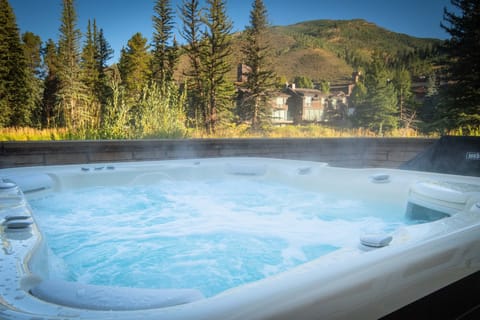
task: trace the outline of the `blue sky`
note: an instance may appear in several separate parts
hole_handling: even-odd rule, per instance
[[[264,0],[268,13],[269,20],[272,25],[288,25],[303,21],[321,19],[350,19],[361,18],[395,32],[403,33],[418,37],[446,39],[448,35],[440,26],[443,16],[443,7],[451,9],[450,0]],[[146,37],[150,39],[153,32],[152,20],[154,0],[75,0],[78,19],[77,26],[84,33],[88,19],[96,19],[98,27],[103,29],[107,40],[115,51],[115,60],[117,60],[121,49],[135,32],[140,32]],[[30,31],[38,35],[45,41],[50,38],[57,40],[59,32],[62,4],[62,0],[9,0],[17,19],[17,23],[21,32]],[[227,0],[228,15],[234,24],[234,31],[243,30],[248,23],[252,0]],[[171,0],[172,7],[178,12],[178,6],[183,0]]]

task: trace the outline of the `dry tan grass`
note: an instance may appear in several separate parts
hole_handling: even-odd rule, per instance
[[[202,130],[195,130],[191,129],[186,133],[186,138],[324,138],[347,137],[380,137],[377,133],[361,128],[334,128],[318,125],[313,125],[297,126],[291,125],[279,127],[273,127],[260,131],[252,131],[248,125],[243,124],[241,125],[230,125],[223,128],[219,128],[215,134],[207,134]],[[19,127],[13,128],[0,128],[0,141],[38,141],[45,140],[49,141],[54,140],[77,140],[82,138],[64,128],[52,129],[39,129]],[[432,135],[426,136],[413,129],[399,129],[384,133],[381,137],[436,137],[439,135]],[[451,132],[448,134],[459,135],[460,132]]]
[[[68,130],[64,128],[52,129],[38,129],[26,127],[14,127],[10,128],[0,128],[0,141],[24,141],[61,140],[67,139],[68,135]]]

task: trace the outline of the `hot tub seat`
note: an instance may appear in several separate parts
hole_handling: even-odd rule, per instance
[[[94,310],[135,310],[161,308],[193,302],[204,298],[203,294],[199,291],[195,289],[154,289],[102,286],[92,285],[56,280],[45,280],[30,289],[30,293],[36,297],[49,302],[69,307]]]

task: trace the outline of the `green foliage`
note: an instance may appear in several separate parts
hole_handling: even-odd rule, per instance
[[[56,95],[58,91],[59,85],[58,71],[59,65],[59,60],[57,47],[53,40],[49,39],[46,44],[44,51],[44,67],[46,70],[46,76],[44,80],[44,88],[42,100],[43,107],[42,109],[40,122],[44,128],[56,127],[59,122],[59,115],[56,108]]]
[[[317,85],[319,86],[319,90],[323,92],[321,93],[328,94],[330,93],[330,83],[327,81],[323,80]]]
[[[41,50],[42,42],[39,36],[34,34],[31,32],[26,32],[22,35],[22,39],[27,65],[32,75],[39,77],[41,76]]]
[[[58,84],[57,101],[56,108],[59,115],[60,113],[60,125],[65,125],[68,127],[78,129],[88,126],[91,119],[87,108],[86,99],[86,91],[81,79],[81,70],[80,61],[81,57],[80,48],[81,31],[76,28],[76,22],[77,18],[74,6],[74,0],[63,0],[62,22],[60,28],[58,64]]]
[[[431,74],[428,78],[427,85],[427,92],[424,100],[421,106],[419,106],[419,117],[422,122],[421,125],[423,130],[426,132],[432,131],[433,129],[430,124],[434,123],[434,119],[436,116],[436,111],[439,104],[439,100],[440,98],[439,93],[439,89],[435,74]]]
[[[119,65],[120,72],[122,81],[125,86],[127,95],[130,99],[137,100],[141,95],[143,89],[151,77],[151,70],[150,66],[151,60],[151,56],[148,49],[147,39],[143,37],[141,33],[135,33],[129,40],[126,48],[122,50]]]
[[[86,102],[88,106],[88,113],[91,120],[90,127],[97,128],[100,124],[103,108],[111,92],[108,86],[105,72],[105,68],[107,61],[111,55],[112,51],[108,43],[103,36],[103,32],[98,30],[95,19],[92,25],[89,19],[85,39],[85,43],[83,47],[81,63],[82,75],[82,81],[85,87],[86,93]]]
[[[404,68],[395,70],[392,82],[394,86],[397,96],[400,123],[402,127],[407,128],[411,126],[416,122],[417,114],[417,104],[415,101],[411,90],[412,84],[410,73]]]
[[[181,12],[182,27],[181,34],[187,43],[184,47],[187,57],[188,55],[189,68],[185,73],[187,80],[185,85],[188,89],[188,98],[187,115],[192,126],[197,128],[204,125],[206,118],[204,103],[201,77],[200,76],[200,29],[201,25],[199,0],[183,0]]]
[[[347,63],[353,69],[364,68],[372,62],[372,52],[384,52],[391,57],[391,63],[404,66],[411,72],[412,76],[425,75],[432,72],[432,64],[439,54],[437,47],[441,45],[442,41],[434,39],[421,39],[388,31],[364,20],[357,19],[355,20],[318,20],[303,22],[287,26],[278,26],[271,29],[271,33],[275,36],[276,43],[274,47],[277,54],[275,58],[277,65],[275,71],[279,74],[284,74],[291,79],[296,75],[307,76],[314,80],[324,79],[332,83],[342,82],[352,72],[346,68]]]
[[[0,127],[18,125],[24,126],[31,124],[31,114],[34,107],[30,90],[34,85],[28,74],[28,68],[24,50],[21,41],[20,36],[13,11],[7,0],[0,0]]]
[[[313,89],[314,87],[314,85],[311,79],[307,77],[303,76],[297,76],[294,78],[294,82],[297,88],[302,88]]]
[[[81,57],[81,72],[82,70],[81,79],[86,92],[86,97],[84,102],[87,106],[88,117],[90,118],[90,123],[89,127],[98,127],[100,119],[101,105],[100,95],[98,91],[100,84],[100,74],[101,70],[97,64],[97,59],[98,53],[96,40],[97,36],[97,29],[94,21],[93,28],[89,19],[87,28],[85,44],[84,44]]]
[[[132,120],[131,121],[132,116],[130,112],[130,107],[128,103],[125,91],[125,87],[121,85],[121,80],[120,73],[117,66],[115,64],[109,71],[108,78],[108,85],[111,91],[111,95],[109,97],[105,106],[104,115],[102,119],[102,124],[99,130],[100,136],[104,139],[117,139],[134,138],[133,131],[130,127]]]
[[[96,45],[96,57],[97,65],[100,70],[104,70],[108,65],[108,61],[112,56],[114,52],[107,40],[105,38],[104,33],[102,28],[101,28],[97,31],[99,32],[94,32],[95,37],[94,37]],[[94,29],[96,29],[96,24],[94,24]]]
[[[367,98],[367,89],[363,81],[359,81],[354,87],[350,96],[350,101],[352,105],[352,107],[358,107],[364,104]]]
[[[40,37],[30,32],[25,32],[22,37],[23,45],[27,67],[27,75],[30,92],[29,93],[27,102],[28,108],[26,109],[31,110],[30,123],[32,126],[39,127],[41,126],[42,100],[43,90],[42,70],[41,69],[42,65],[41,56],[41,49],[42,43]]]
[[[98,55],[96,39],[97,37],[97,31],[96,26],[94,21],[93,30],[90,19],[88,22],[86,35],[85,36],[86,40],[82,51],[81,59],[82,79],[85,85],[88,89],[90,95],[94,96],[97,83],[99,79],[100,68],[97,65],[97,57]]]
[[[466,132],[471,131],[467,128],[476,128],[480,127],[480,85],[480,35],[479,31],[480,19],[480,2],[476,0],[451,0],[452,5],[456,7],[456,10],[452,12],[445,10],[444,15],[445,24],[441,26],[452,36],[447,43],[447,51],[449,56],[447,77],[450,83],[442,93],[443,100],[439,103],[437,110],[436,123],[439,128],[445,130],[449,130],[459,128]]]
[[[354,20],[317,20],[300,23],[283,28],[288,32],[297,34],[305,38],[309,37],[313,38],[309,43],[315,43],[313,39],[321,39],[322,43],[317,43],[315,47],[322,48],[327,48],[335,52],[347,60],[353,65],[356,60],[358,64],[364,65],[371,62],[371,55],[372,49],[394,55],[398,52],[402,52],[411,51],[417,48],[424,48],[433,43],[440,45],[441,41],[430,39],[421,39],[415,38],[402,34],[394,33],[379,27],[374,24],[361,19]]]
[[[161,83],[165,87],[160,87],[155,80],[148,83],[142,88],[142,92],[138,99],[134,101],[127,97],[125,89],[121,84],[120,75],[118,68],[114,67],[110,70],[109,77],[109,84],[112,94],[108,101],[105,110],[105,116],[101,127],[99,131],[99,137],[106,139],[135,138],[179,138],[184,137],[186,133],[184,108],[186,103],[186,92],[181,92],[177,86],[173,81]]]
[[[380,135],[385,131],[396,129],[398,124],[397,103],[397,95],[389,73],[383,62],[385,60],[380,56],[375,56],[374,60],[367,70],[365,78],[365,85],[367,92],[363,103],[357,105],[353,119],[356,126],[368,128],[375,131]]]
[[[201,112],[205,115],[205,128],[208,133],[214,133],[217,125],[226,121],[231,122],[234,90],[233,83],[226,78],[231,69],[232,41],[231,37],[232,23],[226,13],[226,4],[224,0],[207,0],[208,10],[206,15],[202,17],[202,21],[206,28],[202,35],[203,37],[199,53],[200,67],[200,77],[202,84],[202,101],[201,106],[205,109]]]
[[[246,82],[243,86],[244,90],[240,101],[243,112],[242,117],[247,120],[251,121],[252,128],[256,130],[269,121],[271,112],[269,101],[270,96],[274,87],[275,74],[274,74],[270,59],[271,53],[269,39],[267,36],[268,27],[267,16],[267,10],[262,0],[254,0],[250,16],[250,24],[245,31],[246,35],[246,39],[242,48],[242,52],[249,70],[245,75],[247,78]]]
[[[154,25],[153,44],[153,50],[152,69],[154,78],[158,81],[169,81],[173,79],[173,75],[176,62],[177,49],[175,45],[169,45],[169,41],[171,40],[174,25],[173,20],[173,11],[170,5],[170,0],[156,0],[154,6],[153,27]]]
[[[177,86],[172,82],[163,82],[164,88],[160,87],[154,82],[144,88],[139,104],[140,108],[135,121],[137,125],[137,136],[144,138],[181,138],[185,136],[186,131],[185,124],[184,109],[186,98],[185,93],[180,94]]]
[[[392,62],[392,68],[401,69],[407,69],[411,75],[412,78],[420,78],[435,73],[435,66],[442,64],[439,60],[443,54],[438,49],[441,45],[436,45],[434,46],[428,46],[424,48],[417,48],[412,51],[407,51],[399,53],[396,57]]]

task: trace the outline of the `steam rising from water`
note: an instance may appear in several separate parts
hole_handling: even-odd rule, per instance
[[[290,187],[260,180],[236,178],[231,180],[182,181],[165,180],[155,185],[127,187],[99,187],[60,193],[30,202],[40,227],[45,233],[52,252],[52,274],[63,279],[101,285],[159,288],[198,288],[208,297],[230,288],[275,274],[340,248],[356,246],[360,235],[365,232],[391,231],[403,223],[403,209],[386,203],[368,203],[360,199],[343,199],[329,195],[303,191]]]

